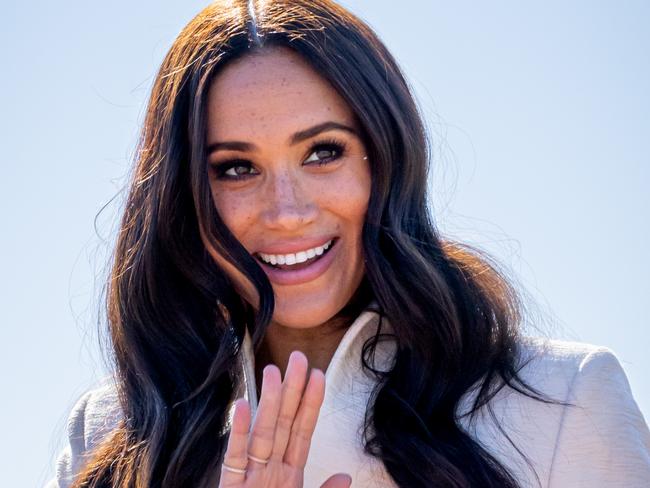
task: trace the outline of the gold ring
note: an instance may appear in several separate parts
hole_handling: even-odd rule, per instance
[[[258,463],[266,465],[269,461],[269,459],[262,459],[248,454],[248,457],[249,459]]]
[[[228,464],[223,463],[222,465],[222,469],[233,473],[240,474],[244,474],[246,473],[246,469],[241,469],[232,467],[227,465]]]

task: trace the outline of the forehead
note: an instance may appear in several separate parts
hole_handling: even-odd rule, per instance
[[[248,55],[229,64],[215,78],[209,90],[207,114],[208,118],[208,136],[211,141],[246,135],[263,135],[272,131],[275,135],[298,130],[331,120],[355,126],[354,116],[348,104],[328,82],[297,54],[287,48],[273,48]]]

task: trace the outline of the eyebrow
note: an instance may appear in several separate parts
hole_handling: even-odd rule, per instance
[[[331,130],[340,130],[348,132],[354,135],[358,136],[357,131],[353,128],[344,124],[332,121],[328,121],[295,133],[289,138],[290,145],[295,145],[303,141],[313,137],[323,132]],[[256,149],[256,145],[251,143],[240,141],[226,141],[222,142],[217,142],[210,144],[207,148],[207,155],[218,150],[251,151]]]

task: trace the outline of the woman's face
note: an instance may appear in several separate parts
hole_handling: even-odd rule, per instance
[[[365,274],[361,236],[371,188],[369,166],[357,123],[348,105],[329,84],[296,54],[285,48],[274,48],[238,60],[226,67],[215,79],[209,91],[207,140],[210,183],[216,209],[231,232],[256,259],[270,280],[277,300],[272,321],[288,327],[307,328],[322,324],[337,314],[349,302]],[[216,260],[229,274],[245,298],[255,306],[258,300],[254,287],[232,266],[221,257],[213,253]]]

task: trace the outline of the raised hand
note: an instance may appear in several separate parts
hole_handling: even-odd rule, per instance
[[[299,488],[303,486],[303,474],[309,451],[312,436],[323,400],[325,388],[325,375],[319,370],[313,368],[307,381],[307,358],[300,351],[293,351],[290,357],[283,383],[279,369],[271,364],[264,368],[260,401],[253,427],[249,434],[251,418],[250,408],[246,400],[240,399],[236,402],[229,440],[223,463],[219,488]],[[339,473],[331,476],[320,488],[348,488],[352,481],[348,475]]]

